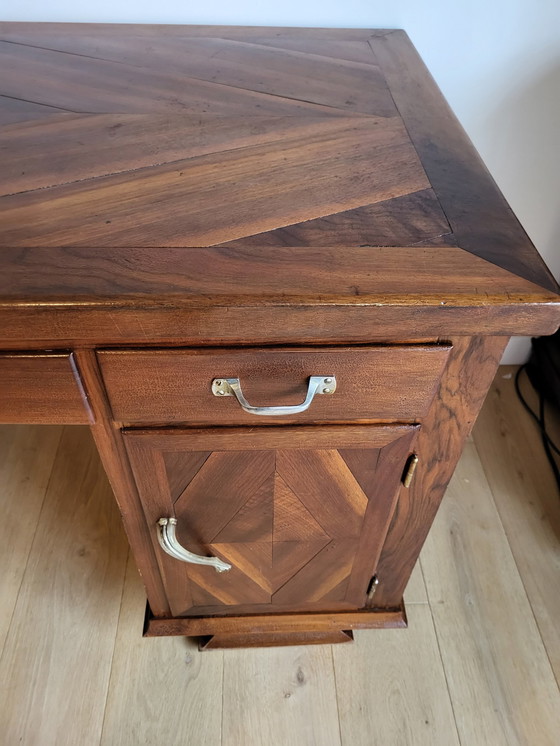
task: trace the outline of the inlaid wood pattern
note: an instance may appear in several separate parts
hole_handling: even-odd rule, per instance
[[[347,341],[368,341],[380,326],[402,338],[412,318],[421,337],[437,337],[451,319],[454,333],[496,333],[508,318],[507,333],[543,334],[557,326],[557,286],[401,31],[371,30],[1,23],[0,28],[0,159],[0,279],[0,330],[2,347],[15,346],[24,328],[44,347],[92,340],[108,344],[154,337],[177,344],[192,330],[192,338],[221,344],[211,306],[246,307],[279,304],[259,325],[263,342],[282,342],[286,303],[296,303],[303,317],[301,341],[326,341],[325,330],[342,325],[329,311],[317,317],[316,307],[351,303],[361,309],[348,318]],[[240,344],[250,341],[243,328],[256,323],[242,311],[230,316]],[[375,306],[375,320],[366,324],[361,310]],[[51,305],[54,299],[65,307],[62,315]],[[184,310],[191,304],[203,309],[195,314]],[[475,319],[471,306],[485,307]],[[530,316],[519,306],[531,304]]]
[[[336,588],[339,594],[333,601],[344,601],[346,586],[352,567],[356,543],[362,527],[368,499],[337,450],[289,450],[247,452],[239,451],[212,453],[174,504],[174,511],[179,520],[178,538],[186,546],[203,546],[202,554],[216,554],[234,565],[226,577],[202,567],[190,569],[188,575],[194,586],[202,586],[205,592],[203,597],[193,588],[194,605],[208,606],[217,601],[230,605],[256,603],[300,604],[306,601],[319,601]],[[369,461],[377,462],[379,452],[370,449],[357,451],[357,458],[365,465]],[[294,519],[302,517],[303,521],[296,527],[301,536],[298,540],[291,531]],[[287,516],[291,523],[286,527]]]
[[[363,608],[366,604],[365,594],[393,511],[396,486],[416,427],[386,428],[331,428],[325,433],[302,427],[287,432],[272,427],[262,431],[236,430],[232,436],[215,431],[173,432],[152,435],[130,432],[125,435],[146,513],[154,528],[158,517],[172,514],[178,519],[177,534],[180,543],[191,551],[204,556],[218,556],[233,565],[229,573],[217,574],[213,568],[180,563],[156,548],[173,615],[283,610]],[[378,442],[385,432],[385,445]],[[209,454],[208,441],[215,443]]]
[[[336,246],[343,242],[360,246],[388,246],[416,244],[424,240],[436,240],[441,234],[447,240],[450,236],[451,230],[432,190],[421,191],[333,215],[246,237],[241,240],[229,242],[221,245],[230,247],[245,246],[311,246],[319,244],[325,247]]]
[[[109,82],[107,88],[120,85],[121,81],[130,79],[137,68],[163,72],[168,80],[177,75],[183,76],[189,83],[193,80],[213,84],[209,90],[218,93],[221,86],[265,94],[265,103],[272,96],[294,102],[305,102],[331,108],[381,115],[394,115],[396,110],[385,81],[371,52],[367,63],[333,58],[329,55],[263,45],[254,40],[250,42],[212,37],[186,40],[181,38],[148,40],[138,37],[119,38],[81,35],[71,36],[62,34],[50,38],[41,49],[34,47],[31,54],[28,45],[21,51],[20,44],[0,43],[0,55],[22,59],[31,66],[29,61],[40,60],[71,80],[81,80],[90,71],[115,63],[111,69],[116,71],[116,78]],[[69,105],[71,101],[58,86],[52,93]],[[183,95],[188,96],[188,86],[183,86]],[[245,100],[240,94],[239,104]]]
[[[171,163],[119,174],[3,197],[0,204],[3,213],[0,240],[6,246],[173,246],[188,247],[207,246],[385,200],[430,187],[401,120],[372,118],[338,118],[336,131],[290,138],[279,126],[276,142],[181,159]],[[41,208],[48,201],[49,211]]]

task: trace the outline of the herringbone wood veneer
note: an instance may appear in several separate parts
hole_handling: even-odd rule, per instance
[[[438,337],[442,305],[459,332],[541,333],[551,328],[558,287],[453,118],[405,35],[400,31],[0,23],[0,250],[0,294],[18,310],[0,306],[0,338],[8,345],[17,327],[39,326],[34,335],[48,345],[78,339],[106,344],[141,341],[150,335],[181,344],[192,326],[166,312],[194,307],[285,304],[287,299],[306,310],[313,326],[301,339],[328,342],[327,330],[341,321],[316,315],[318,306],[344,306],[345,318],[363,330],[362,308],[374,304],[378,323],[402,336],[411,333],[409,306],[414,306],[414,324],[421,338]],[[261,324],[270,342],[284,342],[285,311]],[[505,331],[503,316],[516,313],[518,303],[531,303],[538,328],[520,313]],[[136,302],[167,310],[163,317],[125,313]],[[89,304],[100,314],[90,330],[78,313]],[[247,341],[250,336],[239,318],[228,341]],[[67,312],[51,321],[49,304],[55,297]],[[211,336],[205,315],[191,341]],[[373,328],[362,336],[352,330],[351,341],[372,341]],[[483,319],[463,310],[484,306]],[[118,325],[110,316],[116,304],[120,309]]]
[[[333,428],[332,445],[318,444],[314,428],[294,428],[287,439],[278,429],[267,428],[258,433],[239,431],[238,440],[225,445],[210,431],[167,433],[165,441],[158,436],[126,434],[146,511],[158,517],[173,515],[178,519],[177,535],[182,546],[202,556],[218,556],[233,565],[230,571],[219,575],[212,567],[183,564],[169,557],[156,547],[174,615],[278,610],[351,609],[365,607],[367,590],[394,507],[395,491],[417,427],[361,428]],[[360,430],[372,444],[353,447],[346,434]],[[208,433],[201,444],[198,433]],[[259,439],[258,448],[253,448],[254,437]],[[283,437],[282,447],[278,447],[277,437]]]

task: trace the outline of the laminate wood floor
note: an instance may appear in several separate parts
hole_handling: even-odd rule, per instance
[[[94,746],[176,746],[374,746],[557,746],[560,742],[560,499],[533,423],[516,399],[511,368],[501,368],[440,510],[406,594],[409,629],[357,632],[355,644],[199,653],[193,642],[180,638],[141,639],[144,591],[128,551],[114,502],[87,427],[0,427],[0,609],[0,746]]]

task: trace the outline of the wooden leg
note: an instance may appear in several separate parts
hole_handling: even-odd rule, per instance
[[[409,578],[463,448],[464,442],[472,427],[496,372],[502,354],[508,339],[504,337],[453,338],[453,349],[432,406],[422,425],[415,449],[420,460],[410,489],[401,488],[394,519],[387,535],[377,568],[379,583],[374,598],[375,604],[387,608],[396,606],[400,601]]]

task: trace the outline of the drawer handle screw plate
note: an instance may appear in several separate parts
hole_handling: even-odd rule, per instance
[[[336,390],[336,378],[332,376],[310,376],[307,393],[304,401],[300,405],[282,406],[251,406],[243,395],[239,378],[217,378],[212,381],[212,392],[216,397],[235,396],[243,410],[251,414],[267,416],[277,416],[298,414],[307,410],[310,406],[316,394],[332,395]]]
[[[184,548],[179,542],[176,537],[176,532],[177,518],[164,518],[158,519],[158,536],[159,544],[165,552],[174,558],[181,561],[193,564],[213,566],[217,572],[225,572],[230,570],[232,566],[228,563],[216,557],[204,557],[193,553]]]

